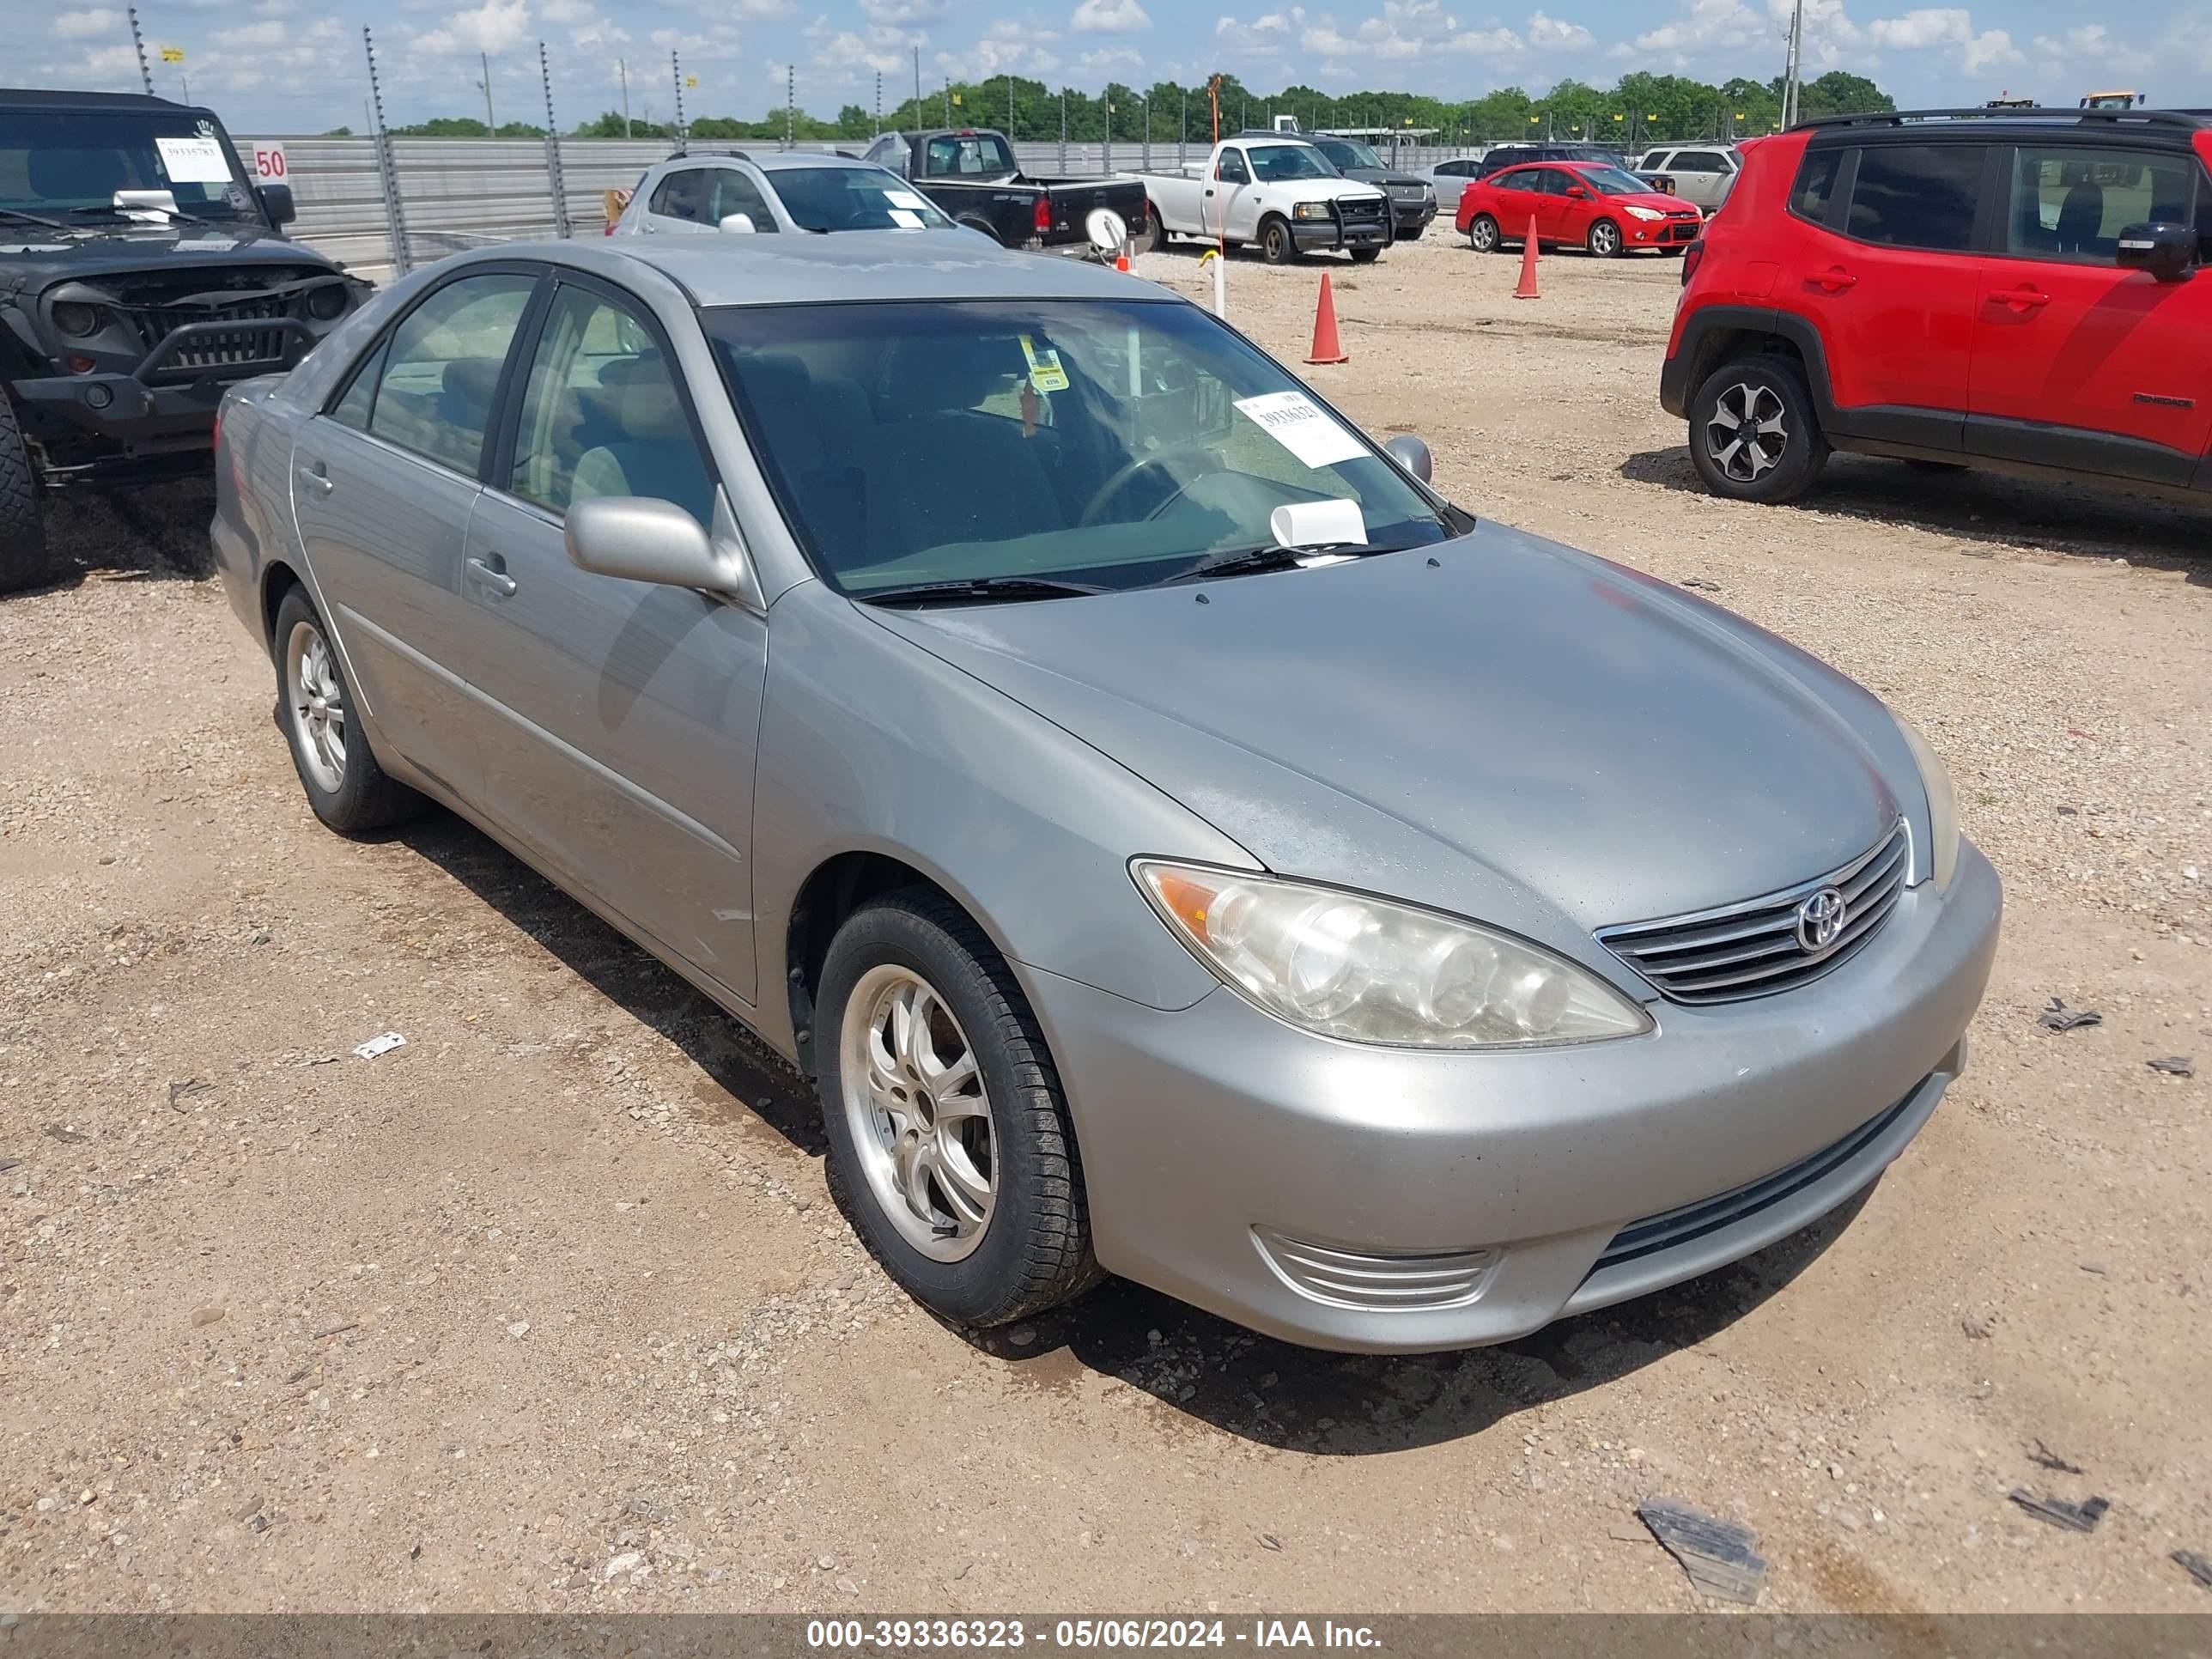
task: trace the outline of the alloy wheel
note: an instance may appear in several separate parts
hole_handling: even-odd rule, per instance
[[[287,641],[285,659],[287,704],[304,762],[316,785],[327,793],[335,793],[342,786],[345,774],[348,718],[343,684],[337,675],[327,641],[316,625],[302,620],[295,625]]]
[[[1753,483],[1779,463],[1789,444],[1784,404],[1773,388],[1740,382],[1720,394],[1705,424],[1705,440],[1710,459],[1724,477],[1735,483]]]
[[[1610,258],[1618,252],[1620,245],[1620,234],[1618,229],[1608,222],[1601,222],[1593,227],[1590,233],[1590,251],[1600,257]]]
[[[1498,238],[1498,228],[1495,222],[1486,216],[1477,217],[1470,226],[1468,234],[1471,248],[1479,252],[1489,252],[1496,247]]]
[[[840,1041],[843,1105],[863,1179],[882,1212],[911,1247],[938,1261],[959,1261],[979,1248],[992,1218],[998,1185],[992,1113],[976,1051],[942,995],[914,969],[885,963],[864,974],[847,1000]]]

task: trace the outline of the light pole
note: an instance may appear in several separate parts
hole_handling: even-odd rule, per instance
[[[497,130],[493,111],[492,90],[487,54],[480,52],[480,64],[483,77],[477,84],[484,94],[486,113],[486,125],[488,135],[495,134]]]

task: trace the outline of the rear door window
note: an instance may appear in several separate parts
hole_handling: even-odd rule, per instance
[[[378,382],[367,416],[367,429],[373,434],[470,477],[477,475],[494,410],[501,370],[537,279],[521,273],[495,272],[455,280],[434,292],[398,323],[374,370]],[[350,388],[341,407],[351,408],[356,387]]]
[[[1790,211],[1815,223],[1826,223],[1836,184],[1846,151],[1838,149],[1808,150],[1801,162],[1790,199]]]
[[[714,186],[708,222],[718,225],[725,217],[741,213],[750,216],[757,233],[777,233],[781,228],[762,193],[751,179],[734,168],[722,167],[713,170]]]
[[[1970,252],[1987,147],[1977,144],[1890,144],[1862,149],[1844,229],[1853,238],[1873,244],[1939,252]]]
[[[1717,173],[1726,170],[1725,163],[1719,154],[1711,151],[1689,150],[1680,153],[1674,165],[1675,171],[1699,173]]]

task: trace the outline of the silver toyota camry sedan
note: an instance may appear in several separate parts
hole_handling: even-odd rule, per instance
[[[1115,1273],[1293,1341],[1376,1352],[1487,1344],[1705,1272],[1801,1227],[1869,1185],[1923,1127],[1960,1069],[1999,928],[1998,879],[1960,830],[1943,764],[1880,700],[1800,650],[1662,581],[1474,517],[1432,490],[1418,441],[1376,447],[1280,365],[1202,309],[1129,276],[958,241],[918,258],[909,238],[848,235],[509,246],[441,261],[362,308],[289,375],[242,385],[222,408],[214,544],[234,609],[273,658],[281,726],[313,811],[340,834],[371,833],[433,799],[467,817],[701,988],[814,1079],[849,1213],[886,1270],[929,1308],[975,1326],[1037,1312]]]

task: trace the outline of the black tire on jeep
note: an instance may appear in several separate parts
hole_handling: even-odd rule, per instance
[[[1786,502],[1803,493],[1815,480],[1830,454],[1804,376],[1796,362],[1779,355],[1764,354],[1732,359],[1708,374],[1691,403],[1688,443],[1694,467],[1711,492],[1726,498],[1765,503]]]
[[[10,404],[0,395],[0,594],[40,586],[49,579],[49,557],[39,492],[28,452]]]

